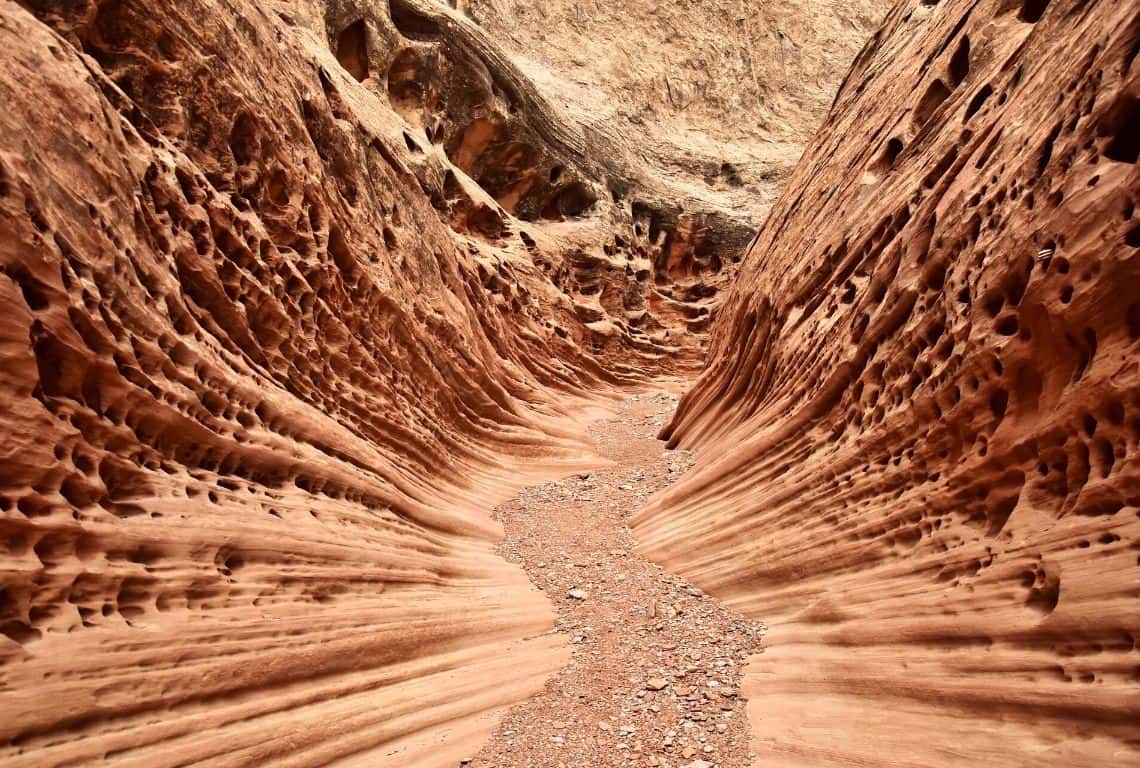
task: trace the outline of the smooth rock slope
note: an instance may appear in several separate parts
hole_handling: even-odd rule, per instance
[[[767,654],[753,658],[745,691],[762,766],[1140,765],[1140,220],[1135,213],[1140,191],[1140,8],[1134,3],[1078,0],[914,0],[898,3],[856,62],[823,126],[753,245],[714,328],[708,366],[662,434],[674,445],[698,449],[698,467],[652,502],[634,526],[648,553],[771,627]]]

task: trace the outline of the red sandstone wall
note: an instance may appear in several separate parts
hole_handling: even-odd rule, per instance
[[[699,467],[642,512],[636,529],[648,553],[771,624],[770,648],[750,664],[750,715],[762,766],[1140,765],[1140,220],[1135,213],[1140,193],[1140,10],[1135,3],[1080,0],[910,0],[898,4],[858,59],[829,116],[753,246],[714,330],[708,366],[665,433],[673,443],[701,450]]]
[[[524,575],[492,554],[498,531],[486,511],[525,476],[512,465],[546,455],[556,466],[581,454],[579,442],[554,427],[547,388],[570,389],[629,377],[631,366],[604,369],[577,344],[589,334],[548,286],[466,247],[463,234],[449,229],[405,166],[399,122],[339,66],[324,41],[259,7],[208,3],[43,5],[40,14],[65,36],[10,2],[0,7],[0,626],[0,763],[7,765],[324,765],[337,758],[382,765],[454,764],[493,723],[489,713],[534,691],[565,656],[549,629],[552,613]]]

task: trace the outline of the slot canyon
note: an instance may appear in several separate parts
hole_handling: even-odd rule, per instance
[[[1130,0],[550,0],[0,0],[0,766],[255,766],[365,768],[698,768],[1140,766],[1140,214],[1140,2]]]

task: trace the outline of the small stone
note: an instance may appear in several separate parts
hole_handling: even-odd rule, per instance
[[[697,752],[696,748],[692,746],[687,746],[683,748],[681,753],[683,758],[688,759],[696,756]]]
[[[585,600],[589,597],[589,593],[582,589],[578,588],[574,588],[569,590],[567,594],[571,598],[577,600]]]
[[[667,687],[668,683],[666,679],[658,677],[648,679],[645,685],[646,689],[653,691],[660,691]]]

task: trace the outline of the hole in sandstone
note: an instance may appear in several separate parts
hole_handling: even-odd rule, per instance
[[[1086,343],[1078,348],[1078,360],[1072,376],[1072,382],[1078,381],[1083,377],[1096,354],[1097,346],[1097,341],[1095,333],[1092,329],[1086,328],[1083,334]]]
[[[35,278],[31,274],[21,263],[7,269],[8,276],[16,282],[22,292],[26,305],[33,311],[38,311],[47,308],[49,300],[43,284]]]
[[[999,421],[1004,417],[1008,406],[1008,393],[1003,389],[998,389],[991,395],[989,403],[990,410]]]
[[[900,155],[904,149],[904,144],[901,139],[896,137],[890,139],[884,149],[878,161],[871,170],[877,173],[882,173],[892,168]]]
[[[1130,230],[1125,236],[1124,240],[1126,245],[1133,248],[1140,248],[1140,225],[1137,225]]]
[[[934,291],[940,291],[943,287],[945,279],[945,265],[937,263],[932,263],[925,272],[924,277],[924,281],[927,289]]]
[[[1126,321],[1130,336],[1133,341],[1140,340],[1140,301],[1130,305],[1126,311]]]
[[[970,70],[970,40],[968,36],[963,36],[949,64],[949,75],[952,86],[956,87],[966,79]]]
[[[1060,579],[1056,575],[1045,573],[1041,580],[1041,585],[1032,589],[1026,601],[1026,605],[1044,615],[1052,613],[1056,608],[1059,601],[1060,589]]]
[[[1036,23],[1041,19],[1049,4],[1050,0],[1023,0],[1021,9],[1018,18],[1022,21],[1028,23]]]
[[[920,130],[933,116],[937,110],[951,94],[951,90],[940,78],[931,83],[915,108],[913,114],[914,126]]]
[[[978,92],[971,101],[967,108],[965,115],[967,121],[980,110],[993,93],[993,89],[991,85],[987,83]]]
[[[247,112],[243,111],[235,119],[231,129],[229,142],[232,154],[236,162],[240,165],[245,165],[253,161],[260,152],[260,132],[255,118]]]
[[[1103,155],[1114,161],[1135,164],[1140,156],[1140,98],[1129,93],[1122,93],[1102,120],[1099,129],[1100,135],[1111,137]]]
[[[998,320],[995,330],[1001,335],[1006,336],[1013,336],[1018,332],[1019,324],[1016,316],[1012,315],[1008,315]]]
[[[582,214],[594,205],[596,199],[585,185],[576,181],[560,191],[547,203],[542,212],[543,218],[550,220],[558,220],[565,216],[576,217]]]
[[[1000,533],[1004,528],[1013,512],[1019,504],[1021,488],[1024,482],[1024,475],[1018,472],[1011,478],[1016,482],[1017,488],[992,501],[987,512],[988,527],[987,534],[992,537]]]
[[[41,637],[41,632],[38,630],[21,621],[10,621],[0,625],[0,633],[17,643],[22,645],[32,641],[37,640]]]
[[[1062,123],[1058,122],[1047,137],[1040,151],[1037,166],[1037,176],[1042,175],[1051,159],[1055,142],[1059,136],[1062,128]]]
[[[548,176],[550,183],[556,183],[562,176],[564,172],[564,167],[560,165],[555,165],[550,170]]]
[[[1086,414],[1083,418],[1083,425],[1086,436],[1092,438],[1095,434],[1098,422],[1092,414]]]
[[[1107,404],[1106,411],[1106,416],[1109,422],[1117,426],[1123,425],[1125,414],[1123,404],[1118,400],[1112,400]]]
[[[367,38],[367,30],[364,20],[360,19],[346,27],[338,36],[336,56],[342,67],[359,81],[365,81],[369,77]]]

